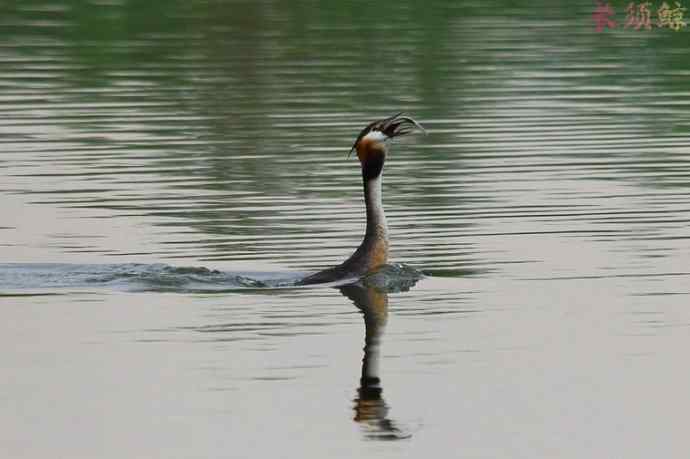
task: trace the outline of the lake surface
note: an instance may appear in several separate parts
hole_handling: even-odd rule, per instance
[[[690,378],[686,356],[690,343],[690,67],[688,30],[624,28],[626,2],[612,2],[618,27],[595,32],[592,2],[509,2],[339,3],[325,10],[309,2],[206,2],[40,1],[9,0],[0,5],[0,273],[0,442],[7,458],[471,457],[476,458],[685,457]],[[394,143],[386,164],[383,191],[395,264],[375,278],[354,286],[290,287],[301,275],[342,262],[359,243],[364,224],[359,165],[346,154],[364,124],[403,109],[429,130]]]

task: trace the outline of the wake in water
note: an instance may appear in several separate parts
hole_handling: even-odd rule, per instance
[[[0,296],[3,292],[19,290],[33,290],[52,291],[57,289],[78,288],[108,288],[129,291],[176,292],[180,293],[199,292],[223,292],[253,289],[309,288],[295,285],[305,276],[300,273],[237,273],[215,270],[202,267],[177,267],[165,264],[34,264],[10,263],[0,265]],[[358,281],[379,289],[391,292],[407,290],[424,275],[412,267],[400,264],[390,264],[360,279],[354,278],[326,284],[317,284],[309,287],[327,286],[331,287],[350,284]]]

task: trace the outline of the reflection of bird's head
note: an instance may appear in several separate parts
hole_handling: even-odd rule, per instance
[[[385,142],[390,139],[411,133],[416,127],[425,133],[424,128],[412,118],[399,113],[388,118],[375,121],[366,126],[360,133],[354,143],[350,153],[355,150],[364,170],[368,168],[372,171],[377,173],[372,176],[377,176],[380,172],[385,158],[386,148]]]

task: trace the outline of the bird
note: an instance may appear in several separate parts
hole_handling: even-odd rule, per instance
[[[417,129],[426,134],[424,128],[414,119],[399,112],[392,116],[371,122],[360,131],[348,155],[348,159],[355,150],[361,166],[366,214],[366,230],[361,244],[349,258],[339,265],[318,272],[301,279],[297,284],[304,285],[326,283],[355,278],[359,279],[366,274],[387,264],[389,247],[388,229],[382,202],[382,172],[388,149],[387,141],[397,137],[409,134]]]

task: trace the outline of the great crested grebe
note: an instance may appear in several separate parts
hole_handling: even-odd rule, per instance
[[[361,165],[366,213],[366,231],[362,243],[350,257],[340,265],[318,272],[299,281],[301,285],[330,282],[350,278],[359,278],[365,274],[386,264],[388,257],[388,235],[387,226],[382,204],[381,185],[383,167],[387,151],[386,141],[392,138],[408,134],[417,128],[424,132],[424,128],[411,117],[405,116],[401,112],[391,117],[375,121],[366,126],[359,134],[350,151],[350,155],[355,149]]]

